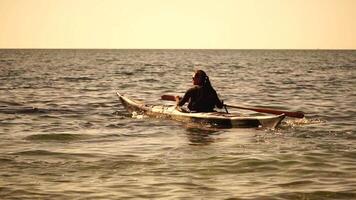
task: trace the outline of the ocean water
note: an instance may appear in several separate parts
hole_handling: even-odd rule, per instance
[[[7,199],[279,199],[356,199],[356,51],[260,50],[4,50],[0,51],[0,199]],[[226,103],[250,106],[262,106],[293,111],[303,111],[307,116],[303,119],[286,118],[278,129],[273,130],[255,129],[215,129],[172,121],[145,117],[132,117],[123,107],[115,95],[116,91],[151,104],[171,104],[158,99],[163,94],[182,95],[191,85],[192,72],[198,68],[205,70],[219,95]],[[230,109],[230,112],[247,112],[240,110]]]

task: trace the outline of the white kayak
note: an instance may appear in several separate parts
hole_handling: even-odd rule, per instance
[[[278,126],[285,117],[285,114],[277,115],[251,116],[246,116],[239,114],[235,113],[217,112],[183,112],[176,109],[176,106],[170,105],[147,105],[141,102],[132,99],[128,97],[117,92],[117,94],[123,105],[130,113],[136,112],[150,116],[159,118],[163,118],[170,119],[183,122],[189,122],[196,123],[207,124],[211,125],[215,127],[226,128],[267,128],[272,129]]]

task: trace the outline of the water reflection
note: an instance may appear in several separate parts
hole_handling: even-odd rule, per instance
[[[146,197],[150,198],[181,199],[209,198],[214,199],[354,199],[355,173],[355,89],[355,51],[259,51],[156,50],[0,50],[0,180],[7,180],[0,193],[3,199],[48,199],[54,196],[88,199],[101,197],[111,199]],[[296,120],[288,117],[277,130],[242,129],[216,129],[206,125],[191,126],[177,121],[154,119],[141,119],[142,115],[133,116],[124,109],[115,94],[116,89],[136,99],[142,99],[148,104],[169,104],[174,103],[157,101],[162,93],[182,95],[191,84],[190,74],[196,64],[200,64],[212,78],[221,98],[230,104],[263,105],[292,110],[302,110],[308,114],[306,119]],[[70,182],[71,190],[57,185]],[[89,193],[95,187],[95,194]]]
[[[216,140],[213,136],[218,134],[219,132],[219,130],[215,128],[211,128],[197,125],[191,124],[187,124],[186,127],[186,131],[187,137],[190,142],[190,145],[208,145],[215,142]]]

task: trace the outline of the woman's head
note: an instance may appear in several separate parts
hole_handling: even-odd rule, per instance
[[[193,76],[193,83],[194,85],[198,85],[202,86],[205,85],[208,79],[208,77],[204,71],[202,70],[196,70]]]

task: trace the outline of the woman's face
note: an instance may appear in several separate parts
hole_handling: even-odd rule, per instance
[[[194,85],[201,85],[201,76],[200,78],[197,74],[193,74],[192,78],[193,84]]]

